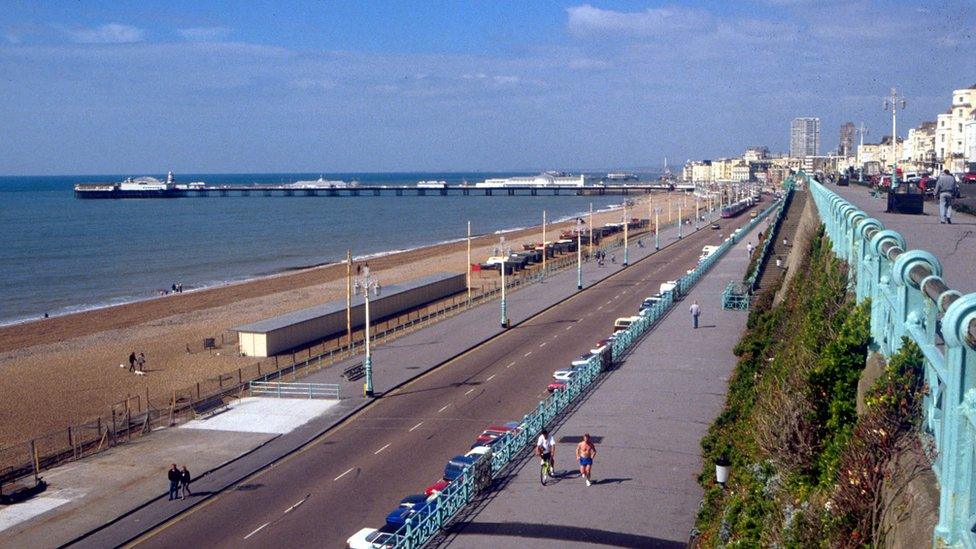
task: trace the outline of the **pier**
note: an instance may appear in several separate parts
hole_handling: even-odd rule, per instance
[[[534,196],[577,196],[636,195],[670,190],[687,191],[693,190],[691,186],[643,183],[620,185],[554,186],[505,186],[501,187],[450,185],[438,188],[422,187],[411,185],[363,185],[340,187],[300,187],[289,184],[234,184],[191,186],[178,185],[157,190],[136,190],[130,191],[101,184],[82,184],[75,185],[75,197],[80,198],[99,198],[103,199],[138,198],[246,197],[250,196],[267,197],[348,197],[371,196]]]

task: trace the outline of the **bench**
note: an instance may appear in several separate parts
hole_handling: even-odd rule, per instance
[[[354,381],[359,379],[365,376],[365,367],[362,362],[344,369],[341,377],[347,381]]]
[[[195,418],[202,418],[206,419],[229,409],[227,403],[220,397],[215,396],[204,399],[193,404],[192,408]]]

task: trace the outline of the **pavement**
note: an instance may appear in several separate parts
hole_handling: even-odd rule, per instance
[[[731,352],[745,328],[748,312],[721,310],[721,294],[729,280],[741,280],[749,263],[746,245],[752,234],[741,239],[642,341],[620,365],[597,381],[598,385],[552,432],[556,439],[556,480],[541,486],[537,458],[527,458],[466,517],[452,528],[444,543],[457,548],[558,548],[603,545],[619,547],[686,547],[702,495],[696,479],[701,470],[700,440],[724,404],[728,380],[737,360]],[[586,487],[575,460],[575,446],[585,432],[591,434],[598,451],[592,470],[593,486]],[[702,308],[699,330],[692,329],[688,308],[696,299]]]
[[[949,287],[964,294],[976,292],[976,217],[954,211],[952,224],[939,224],[938,202],[930,199],[923,204],[924,215],[885,213],[886,201],[883,195],[879,198],[871,197],[869,188],[857,185],[843,187],[828,185],[828,189],[838,194],[883,223],[886,228],[897,231],[904,236],[909,249],[922,249],[934,254],[943,264],[943,277]]]
[[[187,429],[167,429],[44,473],[50,487],[44,494],[25,503],[0,508],[0,546],[55,546],[78,540],[82,545],[117,544],[179,513],[312,440],[368,404],[368,400],[360,397],[362,382],[344,382],[340,377],[342,369],[362,359],[354,358],[307,377],[304,381],[342,383],[344,396],[357,395],[328,406],[295,425],[272,426],[266,411],[259,411],[245,421],[225,422],[238,414],[220,415],[205,421],[192,422]],[[378,392],[385,392],[484,341],[502,333],[497,321],[491,322],[489,317],[498,316],[498,301],[465,312],[431,327],[378,346],[374,351]],[[509,315],[515,325],[575,293],[575,271],[567,270],[544,282],[509,294]],[[163,501],[167,487],[160,480],[171,462],[187,463],[196,476],[194,486],[201,497],[179,502]],[[588,287],[622,269],[618,262],[598,269],[593,261],[584,266],[584,287]],[[630,257],[632,263],[653,252],[653,239],[644,235],[645,249],[632,242]],[[662,246],[677,241],[675,228],[662,230]],[[622,261],[623,251],[617,250],[618,259]],[[682,231],[688,239],[688,227]]]

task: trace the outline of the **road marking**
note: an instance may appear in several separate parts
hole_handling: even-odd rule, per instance
[[[284,511],[284,515],[288,513],[295,508],[303,504],[308,498],[308,496],[306,496],[306,497],[294,504],[290,507]]]
[[[447,409],[450,405],[451,404],[447,405],[446,405],[439,410],[438,409],[438,413],[442,412]]]
[[[529,351],[527,352],[522,356],[526,357],[530,356],[532,353],[532,351]]]
[[[245,540],[249,538],[261,530],[269,525],[271,523],[264,523],[264,524],[260,526],[243,538]]]
[[[506,368],[510,368],[512,366],[516,364],[516,362],[514,361],[512,362],[506,366]]]
[[[338,481],[341,478],[354,470],[354,468],[349,468],[349,469],[335,478],[334,477],[334,481]]]
[[[572,329],[573,327],[572,323],[571,325],[569,325],[564,329],[567,331]]]
[[[608,301],[605,305],[613,304],[612,303],[613,299],[609,300]]]
[[[420,426],[425,422],[421,421],[410,429],[409,428],[408,432],[411,432],[420,427]]]
[[[472,388],[468,390],[465,394],[465,396],[466,396],[475,390],[476,389]]]
[[[492,375],[486,379],[486,381],[490,381],[498,374],[494,374]]]
[[[387,448],[392,444],[390,442],[379,449],[375,452],[374,451],[374,455],[377,455]]]
[[[602,310],[605,305],[602,305],[598,307],[597,310]]]
[[[539,344],[539,348],[545,347],[547,343],[548,342],[543,342]]]

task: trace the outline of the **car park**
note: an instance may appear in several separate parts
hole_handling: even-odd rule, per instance
[[[396,532],[400,527],[388,524],[379,529],[369,528],[363,528],[347,539],[346,544],[349,549],[380,549],[391,548],[403,541],[403,536],[397,536]]]

